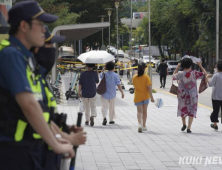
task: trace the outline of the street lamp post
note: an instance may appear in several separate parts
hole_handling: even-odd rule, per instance
[[[216,63],[218,61],[219,57],[219,0],[217,0],[216,3]]]
[[[148,5],[149,19],[149,35],[148,33],[149,37],[149,75],[152,82],[152,73],[151,58],[151,31],[150,16],[150,0],[148,0]]]
[[[123,49],[123,33],[122,35],[122,51]]]
[[[129,52],[130,56],[129,54],[131,60],[132,52],[132,0],[130,0],[131,10],[131,14],[130,27],[130,54]]]
[[[135,54],[136,56],[135,51],[136,49],[135,40],[133,44],[134,46],[134,50],[133,48],[134,53],[133,51],[134,57],[134,61],[135,59]]]
[[[109,28],[109,49],[110,47],[110,24],[111,26],[110,20],[111,14],[113,9],[111,8],[106,8],[105,11],[106,9],[109,17],[109,25],[110,23]]]
[[[117,50],[117,54],[118,54],[118,14],[119,2],[117,0],[115,3],[116,11],[117,19],[116,17],[117,29],[117,45],[116,43]],[[117,55],[117,56],[118,56],[118,55]]]
[[[101,22],[104,22],[104,17],[105,19],[106,15],[99,15],[101,16],[97,16],[101,18]],[[102,47],[104,45],[103,40],[103,28],[102,31]]]
[[[134,38],[131,39],[132,45],[132,49],[135,50],[133,47],[134,47]],[[134,61],[135,59],[135,52],[134,54]],[[131,55],[133,55],[132,53]]]

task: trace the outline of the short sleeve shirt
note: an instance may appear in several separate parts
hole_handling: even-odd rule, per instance
[[[106,83],[106,91],[103,95],[102,93],[102,97],[108,100],[110,100],[116,97],[116,86],[119,85],[120,85],[120,80],[118,74],[116,74],[116,73],[112,71],[109,71],[105,73]],[[103,77],[103,73],[101,73],[100,76],[101,79]]]
[[[159,70],[160,75],[167,75],[167,69],[168,67],[166,63],[161,63],[159,66],[158,70]]]
[[[195,70],[192,70],[187,72],[185,71],[179,71],[177,74],[173,75],[173,80],[182,80],[183,78],[184,82],[189,81],[191,81],[187,79],[191,78],[190,79],[192,78],[193,81],[196,81],[198,79],[202,79],[204,75],[204,74],[203,72],[199,72]]]
[[[133,81],[133,85],[135,89],[134,98],[134,103],[136,103],[144,101],[150,98],[150,95],[148,91],[147,86],[151,85],[152,84],[149,76],[144,74],[144,75],[138,77],[137,73],[135,76],[134,74]]]
[[[82,73],[81,73],[79,81],[79,83],[82,87],[81,86],[82,92],[82,97],[87,98],[91,98],[95,97],[96,93],[96,83],[100,82],[99,81],[98,73],[94,71],[86,71]]]
[[[134,67],[139,66],[137,65],[139,64],[135,63],[131,65],[133,66],[131,67]],[[133,68],[133,70],[137,70],[137,68]]]
[[[222,72],[218,72],[214,74],[212,78],[209,82],[209,86],[212,87],[213,87],[212,90],[212,99],[214,100],[218,100],[222,101],[222,93],[221,89],[222,81]]]
[[[25,47],[18,39],[13,36],[10,36],[9,40],[12,45],[3,49],[0,53],[0,87],[5,88],[5,89],[10,91],[10,93],[14,96],[19,93],[24,92],[32,92],[29,83],[27,79],[26,73],[27,63],[26,59],[33,57],[31,52],[25,48]]]

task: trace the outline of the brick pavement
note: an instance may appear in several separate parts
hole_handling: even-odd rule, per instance
[[[127,90],[132,86],[126,85],[125,96],[124,100],[120,98],[120,94],[117,90],[116,109],[117,120],[115,120],[116,124],[112,125],[102,126],[102,120],[101,107],[98,95],[97,106],[98,116],[95,120],[95,124],[93,127],[89,126],[85,126],[84,129],[87,133],[87,142],[85,146],[80,146],[78,152],[76,170],[148,170],[152,169],[157,170],[175,170],[179,169],[188,170],[195,170],[193,169],[204,170],[209,169],[211,170],[222,169],[222,162],[205,166],[204,165],[206,157],[213,156],[222,156],[222,150],[221,125],[219,125],[219,130],[215,131],[210,128],[210,121],[209,116],[211,111],[209,109],[202,107],[198,107],[197,117],[194,121],[191,129],[193,133],[188,135],[186,132],[181,132],[182,123],[181,118],[177,117],[177,97],[160,92],[154,93],[154,98],[162,98],[164,102],[164,106],[158,110],[152,102],[148,107],[147,132],[139,133],[137,131],[137,125],[136,108],[133,102],[133,95]],[[60,112],[64,112],[68,114],[68,125],[76,122],[78,107],[78,101],[71,99],[58,107]],[[187,164],[179,164],[179,156],[199,156],[203,159],[200,165],[192,164],[192,162]],[[67,78],[62,78],[63,83],[62,87],[63,91],[68,87],[69,80],[67,75]],[[83,117],[83,125],[85,121],[85,117]]]

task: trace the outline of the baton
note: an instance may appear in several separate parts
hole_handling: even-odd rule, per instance
[[[75,156],[71,159],[70,168],[70,170],[74,170],[75,168],[75,163],[77,154],[77,150],[78,146],[74,146],[73,148],[75,152]],[[83,113],[79,112],[78,111],[77,125],[77,127],[80,127],[81,126],[81,122]]]

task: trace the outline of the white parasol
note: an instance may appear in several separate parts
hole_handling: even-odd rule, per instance
[[[82,61],[84,63],[97,63],[99,64],[106,63],[115,59],[114,56],[105,51],[91,51],[84,53],[79,56],[78,59]]]

